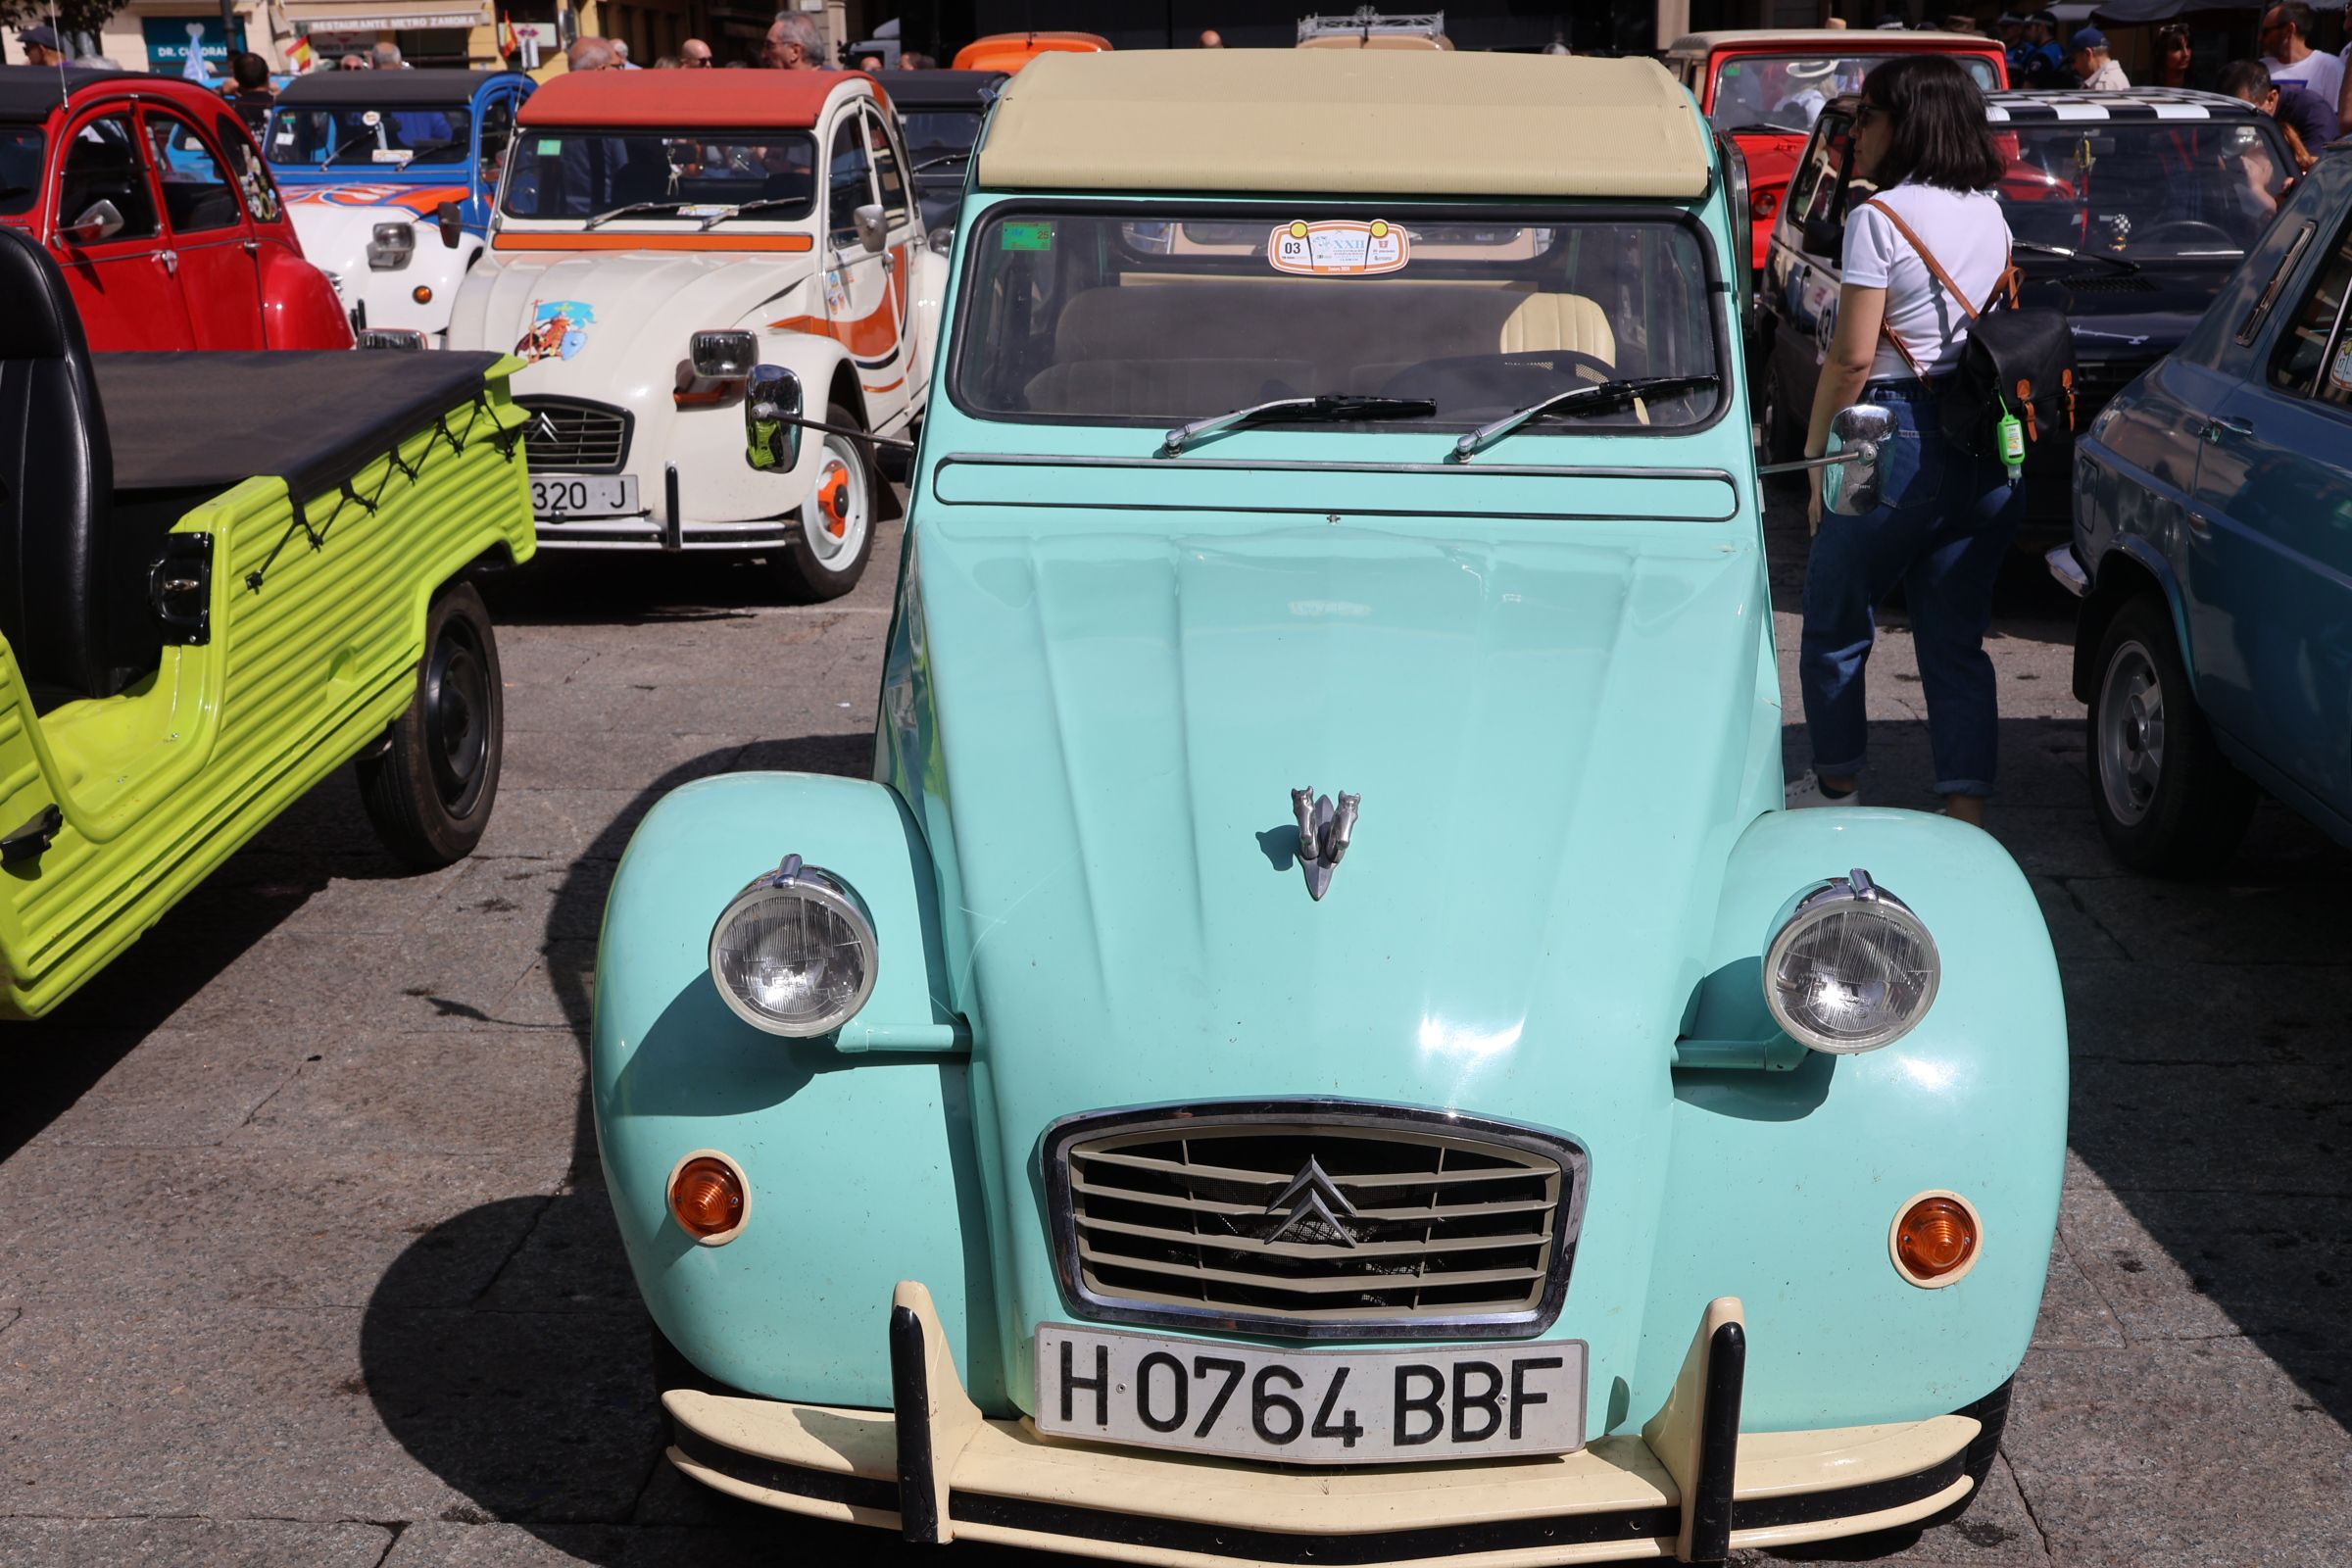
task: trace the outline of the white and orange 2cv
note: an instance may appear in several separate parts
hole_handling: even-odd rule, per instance
[[[459,292],[449,346],[521,355],[514,393],[533,417],[525,437],[543,549],[733,552],[763,559],[781,597],[823,600],[850,591],[869,560],[874,525],[897,505],[859,432],[906,439],[920,420],[938,340],[947,263],[926,244],[899,124],[885,93],[864,74],[758,72],[698,74],[605,72],[561,75],[524,104],[483,259]],[[747,384],[761,364],[791,369],[805,393],[804,417],[834,428],[808,431],[781,461],[759,461],[748,439]]]

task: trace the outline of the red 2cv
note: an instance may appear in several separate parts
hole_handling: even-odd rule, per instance
[[[61,267],[93,350],[332,349],[353,347],[354,333],[327,277],[306,260],[250,130],[225,99],[179,78],[99,70],[0,67],[0,220],[30,231]]]
[[[1870,69],[1889,58],[1920,52],[1955,54],[1983,91],[2007,87],[2006,58],[1999,42],[1985,35],[1943,32],[1796,28],[1758,28],[1692,33],[1677,39],[1664,55],[1667,68],[1691,91],[1716,131],[1732,137],[1746,163],[1752,234],[1751,269],[1760,273],[1766,262],[1773,223],[1816,118],[1831,98],[1857,91]]]

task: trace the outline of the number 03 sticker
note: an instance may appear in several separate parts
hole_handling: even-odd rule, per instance
[[[1379,220],[1294,220],[1273,230],[1266,247],[1269,264],[1279,271],[1308,275],[1370,275],[1400,270],[1406,266],[1409,253],[1408,236],[1400,224]]]

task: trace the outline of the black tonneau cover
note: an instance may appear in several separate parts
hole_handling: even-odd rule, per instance
[[[984,107],[988,94],[1009,78],[1006,73],[983,71],[892,71],[872,74],[900,112],[935,110],[978,110]]]
[[[297,501],[336,487],[448,411],[482,392],[484,372],[504,356],[486,352],[378,350],[94,354],[92,361],[113,453],[115,491],[225,489],[254,474],[283,477]]]
[[[58,68],[13,65],[0,67],[0,121],[19,122],[44,119],[63,105],[68,95],[97,83],[137,83],[161,78],[152,74],[78,67]]]
[[[469,103],[476,91],[502,75],[526,78],[519,73],[480,72],[457,69],[392,71],[388,72],[324,71],[302,74],[279,91],[274,102],[281,106],[328,106],[459,105]]]

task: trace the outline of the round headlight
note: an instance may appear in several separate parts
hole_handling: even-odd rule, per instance
[[[1828,883],[1800,900],[1770,944],[1764,964],[1766,1001],[1774,1017],[1794,1040],[1816,1051],[1847,1054],[1881,1048],[1903,1036],[1926,1014],[1937,990],[1940,966],[1935,943],[1921,920],[1895,896],[1873,883],[1866,870],[1854,869],[1847,880]]]
[[[854,891],[840,879],[790,855],[777,869],[755,880],[731,901],[711,931],[709,965],[719,995],[739,1017],[765,1031],[798,1038],[825,1035],[853,1017],[872,993],[879,950],[869,916]]]

